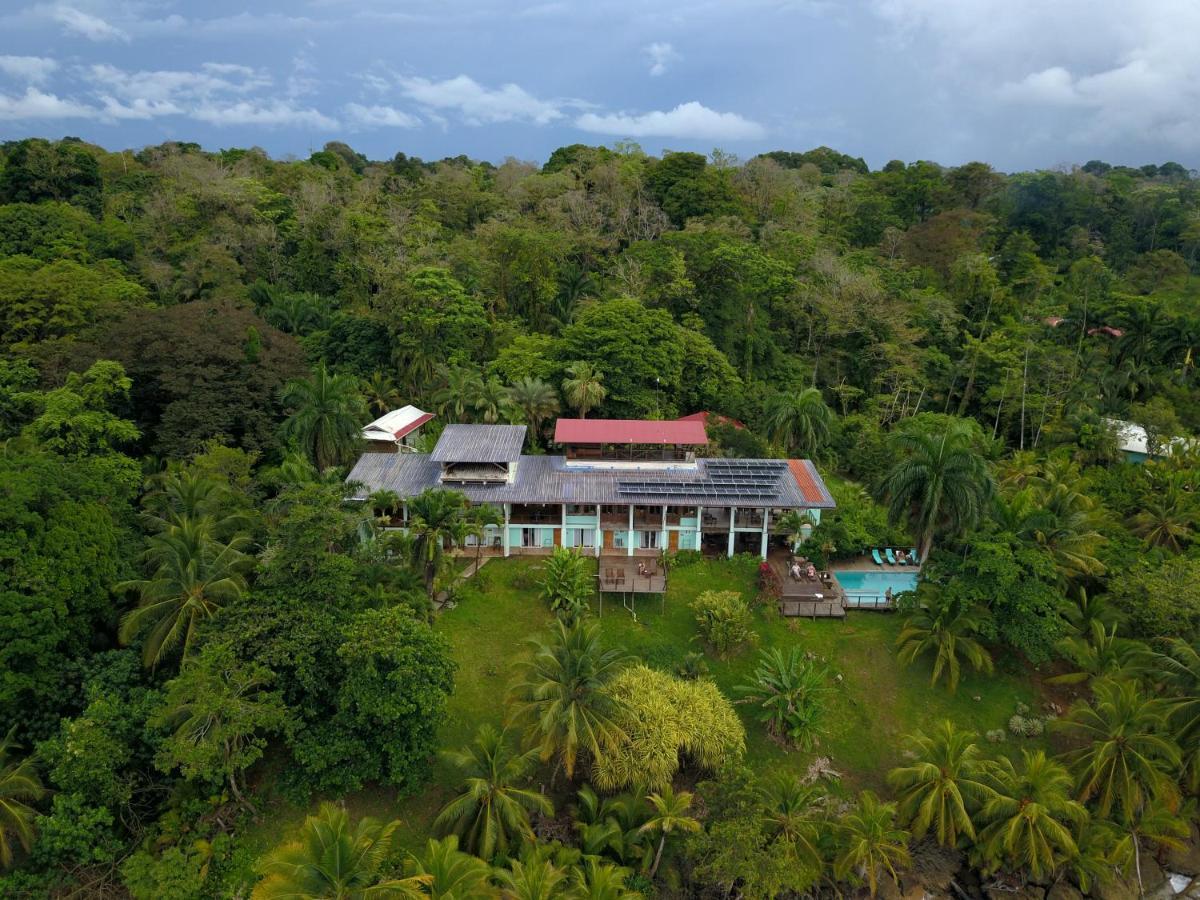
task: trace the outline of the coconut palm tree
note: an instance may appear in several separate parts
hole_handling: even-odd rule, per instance
[[[519,675],[510,695],[515,721],[525,724],[524,738],[527,746],[536,747],[543,762],[557,757],[558,764],[573,780],[579,753],[586,753],[594,760],[602,755],[606,747],[625,736],[615,721],[616,707],[605,688],[629,658],[619,650],[602,648],[598,624],[582,622],[569,626],[560,620],[551,625],[549,638],[531,638],[532,658],[519,664]]]
[[[819,389],[810,387],[795,391],[787,391],[776,394],[769,398],[765,414],[766,429],[769,438],[790,452],[795,451],[806,457],[816,456],[829,442],[834,418],[833,413],[825,403]]]
[[[242,572],[253,562],[241,552],[246,539],[236,538],[227,544],[213,540],[211,521],[187,520],[149,538],[145,557],[155,568],[149,578],[121,582],[114,587],[119,591],[134,590],[139,594],[139,605],[122,618],[118,637],[127,644],[146,627],[150,627],[144,643],[143,658],[146,667],[155,667],[181,643],[184,659],[191,655],[198,628],[203,621],[213,617],[221,607],[241,597],[247,588]]]
[[[872,897],[876,896],[881,876],[888,875],[897,884],[899,879],[898,870],[909,865],[910,857],[907,847],[909,834],[895,825],[896,813],[895,804],[881,802],[873,792],[865,790],[860,793],[857,806],[840,820],[838,830],[842,846],[834,862],[834,870],[837,877],[844,880],[854,877],[866,882]]]
[[[1117,808],[1134,816],[1153,799],[1175,800],[1178,789],[1169,774],[1180,765],[1180,751],[1168,733],[1170,706],[1166,700],[1144,695],[1135,681],[1104,678],[1092,684],[1093,700],[1078,702],[1060,724],[1063,729],[1087,744],[1068,753],[1067,758],[1076,775],[1080,800],[1094,800],[1097,814],[1106,818]]]
[[[559,407],[558,394],[551,385],[539,379],[531,377],[524,377],[515,381],[510,388],[511,403],[518,409],[529,427],[531,446],[538,447],[543,421],[557,413]]]
[[[16,729],[14,725],[0,744],[0,868],[7,868],[12,864],[13,854],[12,838],[16,839],[27,852],[31,848],[34,835],[34,820],[37,812],[28,804],[42,798],[46,792],[36,771],[31,757],[17,759],[12,756],[17,746],[13,738]]]
[[[556,900],[562,896],[567,880],[567,873],[540,853],[531,853],[521,860],[514,860],[508,869],[497,870],[496,876],[501,888],[501,896],[506,900]]]
[[[671,785],[667,785],[661,792],[648,794],[647,798],[655,810],[649,821],[641,826],[641,831],[652,834],[657,832],[660,836],[653,862],[648,872],[648,877],[653,880],[659,868],[666,841],[671,834],[679,832],[698,832],[701,828],[700,822],[689,814],[694,795],[685,791],[676,793]]]
[[[408,519],[409,533],[413,539],[412,549],[414,566],[422,573],[428,599],[432,602],[435,596],[435,581],[443,563],[447,545],[452,544],[458,525],[467,517],[469,508],[466,496],[458,491],[430,488],[408,500]]]
[[[976,670],[990,673],[993,668],[991,655],[975,637],[987,613],[964,600],[947,597],[944,593],[933,589],[919,599],[918,606],[907,618],[897,638],[898,658],[902,664],[911,664],[921,657],[933,655],[933,664],[930,684],[936,684],[944,675],[950,692],[956,691],[964,659]]]
[[[439,412],[444,416],[449,416],[456,422],[461,422],[465,418],[467,410],[475,408],[483,387],[483,382],[478,372],[470,369],[454,367],[442,369],[440,373],[442,385],[434,394],[433,398]]]
[[[983,515],[994,490],[992,476],[985,461],[972,447],[972,434],[965,423],[956,422],[939,434],[908,430],[897,432],[893,445],[901,457],[882,480],[881,493],[888,503],[889,515],[893,522],[905,522],[918,541],[920,561],[926,560],[936,537],[948,537],[960,534],[977,524]]]
[[[1080,684],[1096,678],[1122,676],[1142,667],[1147,649],[1142,642],[1118,636],[1116,625],[1106,628],[1098,619],[1090,622],[1090,633],[1086,638],[1079,636],[1070,636],[1059,642],[1057,648],[1062,656],[1076,666],[1077,670],[1047,679],[1050,684]]]
[[[1059,612],[1070,625],[1077,637],[1087,637],[1094,633],[1092,623],[1097,622],[1107,629],[1119,624],[1120,616],[1118,612],[1103,595],[1092,595],[1083,587],[1078,587],[1073,598],[1063,598],[1059,605]]]
[[[1188,790],[1194,793],[1200,785],[1200,645],[1189,643],[1179,638],[1166,638],[1164,652],[1148,653],[1145,658],[1145,670],[1155,673],[1155,678],[1170,694],[1170,723],[1173,735],[1182,753],[1183,776]]]
[[[552,816],[553,810],[550,800],[537,791],[518,787],[519,782],[527,778],[535,763],[536,750],[516,754],[508,745],[506,734],[487,724],[480,726],[472,745],[443,755],[464,775],[463,791],[447,803],[435,819],[434,826],[440,834],[456,834],[466,849],[485,859],[491,859],[498,854],[505,854],[523,841],[534,839],[529,817],[531,811]]]
[[[1134,533],[1142,537],[1146,547],[1164,549],[1174,553],[1180,553],[1193,539],[1198,517],[1197,505],[1193,495],[1179,479],[1170,478],[1151,497],[1140,512],[1133,516],[1131,523]]]
[[[366,412],[364,401],[358,391],[358,381],[351,376],[330,373],[322,361],[310,378],[289,380],[282,393],[282,399],[293,411],[283,425],[283,437],[296,443],[321,471],[346,462],[359,446]]]
[[[901,819],[909,823],[915,837],[919,839],[931,832],[940,845],[953,848],[958,845],[960,837],[974,842],[976,833],[972,817],[990,794],[985,775],[984,759],[973,733],[959,730],[948,720],[942,720],[928,736],[919,731],[908,738],[913,763],[891,770],[887,781],[898,793],[898,806]]]
[[[495,505],[488,503],[484,503],[469,507],[466,515],[471,527],[471,533],[476,539],[476,572],[480,564],[481,554],[488,527],[498,527],[503,525],[504,521],[503,513]]]
[[[808,868],[819,874],[824,863],[819,844],[826,815],[822,805],[824,797],[815,786],[802,782],[794,773],[779,773],[759,789],[764,822],[773,840],[784,848],[791,859],[799,866]]]
[[[234,509],[236,501],[230,488],[217,479],[190,468],[167,470],[153,479],[154,488],[143,499],[143,519],[149,530],[160,532],[181,524],[185,520],[209,519],[214,536],[219,538],[231,536],[248,525],[252,517],[242,510]]]
[[[1022,750],[1019,770],[1008,757],[1001,757],[989,766],[989,784],[993,792],[980,811],[980,821],[987,823],[980,831],[978,844],[989,871],[1001,867],[1027,870],[1034,880],[1041,880],[1079,851],[1072,834],[1082,827],[1088,817],[1084,806],[1072,797],[1073,780],[1066,768],[1040,751]]]
[[[428,839],[425,852],[421,857],[411,856],[408,868],[409,873],[428,879],[424,886],[429,896],[437,900],[468,900],[494,896],[496,892],[490,884],[491,868],[482,860],[459,849],[458,836],[451,834],[440,840]]]
[[[584,860],[582,864],[572,870],[570,900],[640,900],[645,896],[639,891],[631,890],[624,885],[631,872],[626,868],[606,863],[594,858]]]
[[[607,391],[603,384],[603,375],[589,362],[576,362],[567,367],[566,371],[569,377],[562,382],[563,393],[569,405],[577,411],[581,418],[586,418],[587,413],[601,404],[607,396]]]
[[[511,407],[511,393],[497,378],[488,378],[479,385],[473,404],[474,408],[484,423],[494,424],[506,418],[506,411]]]
[[[1053,560],[1063,584],[1105,574],[1105,565],[1096,557],[1097,548],[1107,540],[1097,531],[1099,519],[1093,498],[1062,483],[1056,483],[1047,488],[1030,488],[1013,500],[1023,505],[1021,520],[1016,532],[1024,540],[1045,550]]]
[[[376,371],[362,381],[361,388],[369,409],[374,415],[382,415],[397,407],[401,404],[401,395],[393,377],[389,374]]]
[[[385,879],[380,872],[392,852],[396,830],[402,825],[398,820],[384,824],[370,817],[364,817],[353,828],[345,808],[324,802],[316,815],[307,817],[298,840],[283,845],[268,853],[259,863],[258,870],[264,876],[252,893],[253,900],[325,900],[330,897],[357,900],[373,897],[417,898],[428,896],[420,889],[429,882],[425,875],[402,879]]]
[[[790,550],[794,550],[805,539],[805,529],[811,530],[814,524],[812,516],[808,511],[788,510],[775,522],[775,527],[780,531],[785,534]]]
[[[1112,850],[1112,856],[1126,873],[1132,865],[1139,888],[1139,896],[1144,896],[1141,856],[1143,846],[1149,845],[1161,852],[1186,849],[1191,830],[1187,821],[1168,803],[1161,800],[1153,800],[1138,811],[1131,813],[1122,811],[1112,824],[1119,836]]]

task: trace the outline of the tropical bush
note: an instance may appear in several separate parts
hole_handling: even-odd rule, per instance
[[[701,636],[722,658],[745,644],[755,642],[758,638],[753,629],[753,612],[738,591],[704,591],[688,605],[694,612]]]
[[[787,653],[778,647],[762,651],[751,681],[737,686],[734,690],[743,698],[739,703],[751,704],[758,719],[766,724],[772,735],[803,750],[814,749],[822,730],[821,722],[826,706],[826,700],[831,691],[826,670],[804,655],[799,648],[793,646]]]

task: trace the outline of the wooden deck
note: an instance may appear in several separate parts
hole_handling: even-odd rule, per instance
[[[844,618],[846,614],[845,596],[834,578],[829,584],[818,580],[802,579],[798,581],[789,576],[787,560],[772,558],[770,563],[781,581],[780,611],[784,617],[837,618]]]
[[[607,593],[640,594],[665,594],[667,579],[655,561],[623,556],[600,556],[598,564],[601,591]],[[638,570],[638,562],[643,562],[652,573],[648,576],[639,575]]]

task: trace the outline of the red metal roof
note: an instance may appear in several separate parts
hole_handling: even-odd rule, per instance
[[[685,421],[630,420],[621,419],[557,419],[554,441],[559,444],[661,444],[700,445],[708,443],[704,422],[695,420]]]
[[[788,459],[788,467],[802,494],[807,502],[820,503],[827,501],[827,495],[815,477],[809,463],[805,460]]]
[[[436,417],[433,413],[424,413],[416,419],[404,426],[394,432],[395,439],[398,440],[411,433],[424,424]]]
[[[677,421],[700,421],[707,427],[710,420],[715,424],[728,424],[739,430],[744,429],[745,425],[741,422],[718,413],[714,413],[707,411],[700,411],[695,413],[680,417]]]

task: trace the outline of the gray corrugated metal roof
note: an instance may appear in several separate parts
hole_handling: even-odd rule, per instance
[[[519,425],[451,424],[446,426],[431,456],[433,462],[498,463],[507,463],[519,460],[527,427]]]
[[[513,484],[451,486],[476,503],[545,503],[736,506],[740,507],[829,508],[835,506],[831,498],[816,503],[807,499],[788,470],[783,469],[776,484],[777,492],[771,497],[716,500],[711,496],[672,496],[631,494],[618,491],[618,482],[634,481],[664,483],[694,482],[705,475],[705,460],[699,460],[700,471],[584,470],[566,468],[562,456],[521,456]],[[348,481],[361,483],[364,487],[356,493],[360,499],[381,488],[391,490],[403,497],[413,496],[428,488],[440,486],[441,465],[431,456],[412,454],[363,454],[349,476]],[[813,469],[825,497],[829,494]]]

